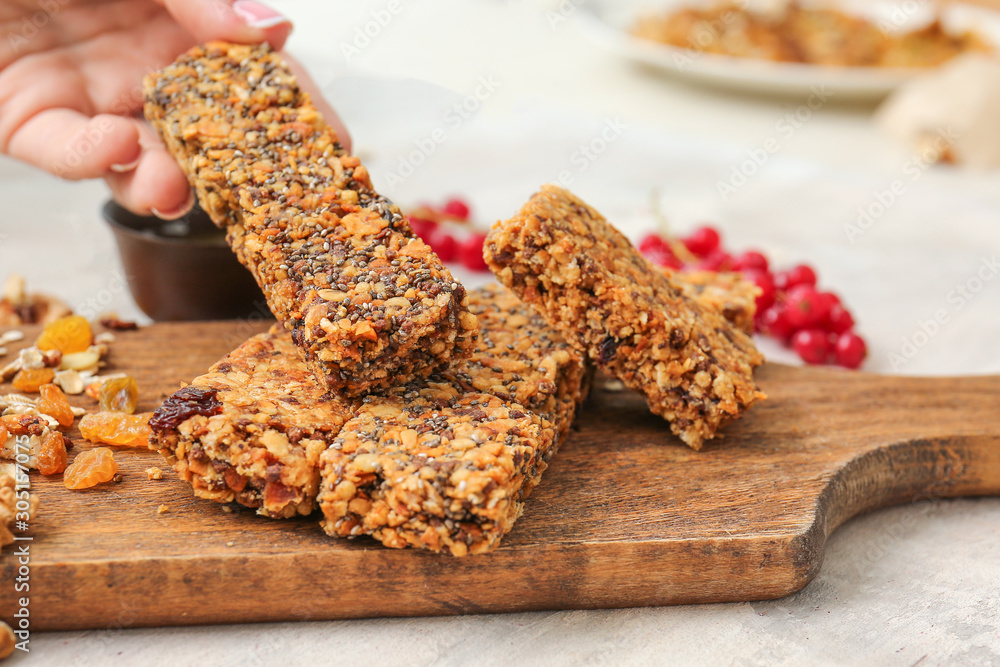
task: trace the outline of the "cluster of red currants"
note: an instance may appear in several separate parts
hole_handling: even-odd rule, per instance
[[[443,206],[422,205],[408,216],[412,229],[423,241],[429,245],[443,262],[458,262],[467,269],[478,272],[487,272],[488,268],[483,258],[483,245],[487,235],[470,227],[470,206],[463,200],[456,197],[447,200]]]
[[[755,283],[761,291],[756,300],[757,311],[755,322],[757,332],[772,336],[795,350],[802,360],[810,364],[834,363],[850,369],[859,368],[868,353],[865,340],[853,331],[855,322],[850,312],[833,292],[817,290],[817,274],[809,265],[801,264],[784,271],[772,272],[767,257],[759,251],[750,250],[737,255],[730,254],[723,249],[719,232],[711,226],[701,226],[675,243],[655,233],[644,236],[639,245],[640,250],[652,263],[679,270],[735,271]]]

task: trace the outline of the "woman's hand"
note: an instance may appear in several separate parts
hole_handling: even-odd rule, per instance
[[[196,43],[217,39],[245,43],[267,42],[280,50],[292,29],[291,23],[272,9],[252,0],[5,0],[0,0],[0,151],[67,179],[104,178],[120,203],[138,214],[154,213],[165,218],[178,217],[192,206],[191,190],[185,176],[148,125],[141,118],[143,100],[142,79],[148,72],[161,68]],[[349,140],[343,126],[304,72],[297,68],[298,79],[347,146]]]

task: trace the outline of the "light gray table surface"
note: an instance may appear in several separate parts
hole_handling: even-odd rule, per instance
[[[371,167],[376,186],[404,205],[460,193],[469,198],[483,223],[508,215],[540,184],[568,172],[574,189],[635,238],[656,225],[655,207],[663,212],[676,232],[711,219],[734,248],[761,247],[782,265],[808,260],[851,307],[871,348],[869,371],[917,375],[1000,374],[1000,280],[990,280],[958,306],[952,294],[1000,251],[1000,174],[933,165],[913,177],[907,169],[915,153],[880,133],[871,120],[872,106],[830,101],[788,135],[780,121],[801,108],[803,99],[755,97],[702,88],[636,68],[593,46],[568,22],[553,21],[550,13],[585,3],[408,1],[365,47],[348,58],[343,49],[386,3],[281,1],[274,3],[298,22],[289,48],[301,58],[350,126],[359,153]],[[799,665],[803,664],[988,665],[1000,662],[1000,498],[942,500],[892,508],[851,520],[832,535],[819,576],[798,594],[774,601],[642,609],[549,612],[459,617],[35,633],[30,656],[10,664],[90,665],[439,664],[652,664]],[[9,161],[0,159],[0,273],[19,271],[33,288],[61,295],[75,308],[94,307],[142,319],[124,286],[112,239],[96,214],[106,194],[100,183],[65,183]],[[717,185],[771,137],[780,147],[732,196],[721,198]],[[847,233],[862,209],[899,178],[906,189],[859,238]],[[392,177],[424,137],[440,126],[447,136],[402,183]],[[903,362],[893,356],[942,308],[949,321]],[[491,90],[473,115],[453,126],[447,111],[469,98],[485,78]],[[594,160],[579,162],[579,150],[610,125],[618,131]],[[765,341],[762,345],[771,359],[792,361],[788,352]],[[471,284],[484,279],[459,272]]]

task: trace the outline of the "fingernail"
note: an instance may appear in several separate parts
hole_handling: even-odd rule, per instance
[[[110,165],[111,171],[118,173],[123,173],[131,171],[135,169],[138,165],[141,159],[141,155],[133,161],[129,163],[125,164],[114,164]]]
[[[188,199],[184,205],[174,210],[163,212],[154,207],[150,210],[155,216],[163,220],[174,220],[179,218],[186,214],[193,208],[195,200],[193,192],[189,194]]]
[[[233,11],[245,22],[248,27],[260,29],[265,29],[277,26],[283,24],[290,23],[290,20],[271,8],[254,0],[237,0],[232,7]]]

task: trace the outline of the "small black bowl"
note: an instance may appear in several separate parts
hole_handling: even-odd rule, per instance
[[[107,201],[101,210],[114,235],[131,292],[139,308],[156,321],[180,321],[230,319],[268,314],[265,298],[250,272],[240,264],[225,241],[225,232],[214,225],[205,213],[197,207],[178,220],[165,221],[155,217],[135,215],[112,201]]]

